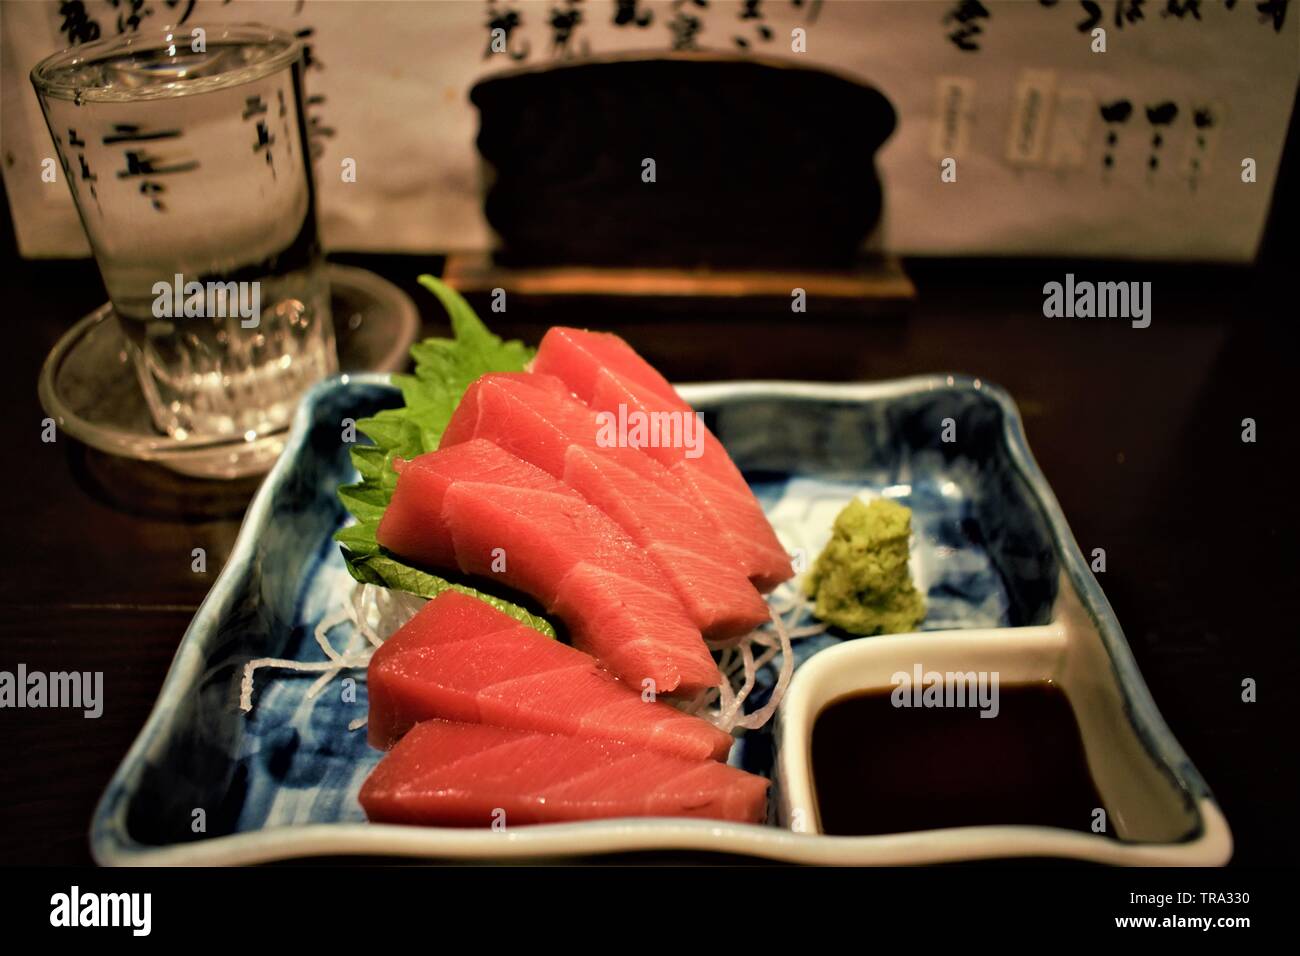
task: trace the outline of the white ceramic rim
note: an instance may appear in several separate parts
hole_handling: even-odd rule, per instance
[[[1231,847],[1220,838],[1228,829],[1214,801],[1202,800],[1199,808],[1206,825],[1206,834],[1186,844],[1128,844],[1042,827],[978,827],[866,837],[840,837],[799,834],[775,827],[660,818],[536,826],[498,832],[374,824],[315,824],[245,833],[167,847],[98,853],[97,862],[108,865],[175,866],[247,865],[291,858],[350,855],[459,860],[510,860],[577,857],[636,851],[706,852],[743,855],[802,864],[902,866],[977,860],[1034,857],[1066,858],[1122,866],[1205,866],[1225,863]]]

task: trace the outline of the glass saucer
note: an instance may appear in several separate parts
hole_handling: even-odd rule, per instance
[[[104,452],[136,460],[153,462],[179,473],[203,478],[236,478],[266,472],[283,449],[288,429],[236,439],[177,439],[155,429],[125,348],[125,339],[107,303],[77,322],[57,343],[42,367],[38,393],[45,412],[55,420],[60,431]],[[393,372],[403,368],[419,328],[419,312],[409,297],[392,283],[366,270],[331,263],[329,272],[340,372]]]

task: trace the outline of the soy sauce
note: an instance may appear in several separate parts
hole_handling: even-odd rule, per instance
[[[896,707],[891,699],[892,688],[838,699],[827,706],[815,720],[812,737],[812,766],[822,832],[836,835],[869,835],[976,825],[1039,825],[1091,832],[1096,809],[1104,807],[1088,769],[1077,722],[1065,693],[1049,682],[1000,685],[997,716],[983,719],[976,707]]]

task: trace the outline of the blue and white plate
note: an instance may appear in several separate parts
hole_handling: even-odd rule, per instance
[[[1019,856],[1058,856],[1117,863],[1220,865],[1231,855],[1231,836],[1214,799],[1158,714],[1112,612],[1028,449],[1014,404],[997,388],[961,377],[923,377],[870,385],[739,383],[685,386],[682,395],[701,411],[749,479],[786,545],[815,556],[837,511],[855,494],[891,496],[914,509],[913,576],[927,594],[928,612],[920,634],[848,640],[831,632],[795,644],[796,672],[773,727],[741,739],[731,761],[776,779],[768,825],[644,818],[524,827],[495,831],[369,824],[357,803],[357,790],[380,756],[351,725],[368,712],[363,671],[308,700],[315,674],[259,670],[251,714],[238,709],[243,666],[255,657],[324,661],[312,631],[346,602],[353,586],[331,537],[347,518],[334,491],[353,477],[343,423],[401,403],[385,375],[358,375],[323,382],[304,399],[285,450],[250,506],[232,555],[187,631],[153,712],[107,789],[92,821],[91,852],[104,864],[232,864],[338,853],[439,858],[521,859],[640,850],[714,851],[809,863],[886,864]],[[1077,712],[1089,765],[1111,817],[1107,835],[1032,827],[977,827],[866,837],[820,835],[807,751],[812,722],[827,700],[876,685],[900,662],[918,660],[946,669],[994,669],[1013,679],[1051,679],[1063,687]],[[768,670],[748,706],[762,705],[775,675]]]

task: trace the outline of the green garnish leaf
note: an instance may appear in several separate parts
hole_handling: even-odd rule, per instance
[[[410,349],[415,363],[414,374],[393,376],[393,383],[401,390],[405,404],[402,408],[386,409],[357,422],[357,429],[374,444],[352,446],[351,458],[361,480],[339,487],[339,499],[358,522],[336,532],[335,539],[340,543],[349,572],[356,580],[431,598],[450,588],[475,597],[552,638],[556,632],[548,622],[518,605],[408,565],[382,548],[374,536],[397,483],[394,459],[409,459],[436,449],[442,434],[468,386],[486,372],[521,372],[533,356],[533,350],[517,340],[504,341],[489,331],[460,293],[428,274],[418,280],[437,297],[450,316],[453,338],[428,338]]]

